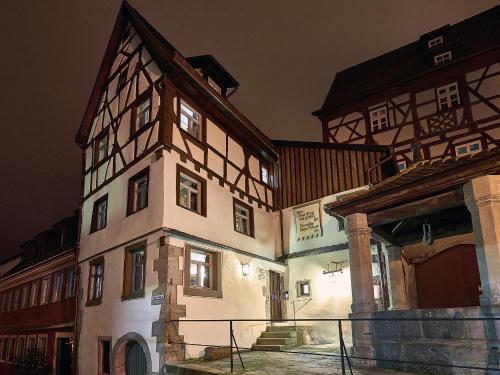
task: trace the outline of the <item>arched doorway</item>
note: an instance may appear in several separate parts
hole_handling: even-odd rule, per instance
[[[130,332],[119,338],[113,348],[112,355],[112,362],[111,375],[148,375],[152,374],[152,365],[151,356],[148,345],[144,339],[140,334],[134,332]]]
[[[447,308],[458,307],[479,306],[480,287],[481,283],[476,255],[475,246],[463,244],[451,247],[431,257],[420,263],[415,264],[415,271],[419,308]]]
[[[127,342],[125,353],[125,375],[146,375],[147,371],[146,358],[144,352],[139,343],[133,341]]]

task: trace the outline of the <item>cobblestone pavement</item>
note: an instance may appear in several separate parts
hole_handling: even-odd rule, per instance
[[[302,354],[279,352],[268,352],[250,351],[242,352],[242,357],[246,370],[243,370],[236,353],[234,357],[234,363],[235,373],[240,374],[244,373],[250,375],[265,375],[272,374],[303,375],[307,374],[316,375],[341,375],[340,353],[338,349],[322,347],[318,348],[305,347],[294,349],[294,351],[303,351],[314,352],[314,354]],[[223,359],[214,361],[190,360],[182,363],[176,366],[196,371],[189,373],[204,374],[230,374],[230,359]],[[353,375],[413,375],[411,373],[380,369],[353,369]],[[331,355],[338,355],[338,357],[328,357],[320,355],[325,353]],[[345,373],[350,374],[347,368]]]

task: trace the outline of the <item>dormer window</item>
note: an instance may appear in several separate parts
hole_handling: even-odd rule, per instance
[[[480,152],[482,149],[480,141],[475,141],[469,143],[460,145],[455,147],[455,151],[457,156],[462,156],[466,155],[473,154]]]
[[[430,49],[442,44],[443,44],[443,38],[442,36],[438,36],[428,41],[428,48],[430,48]]]
[[[399,161],[398,163],[398,167],[399,171],[402,171],[407,169],[406,161],[402,160],[404,161]]]
[[[446,52],[439,54],[435,55],[434,58],[434,64],[437,66],[452,61],[452,55],[451,51],[446,51]]]
[[[437,88],[437,96],[438,106],[439,110],[447,110],[456,106],[460,104],[460,100],[458,90],[458,86],[456,82]]]
[[[180,128],[190,134],[195,138],[201,141],[202,137],[201,122],[201,115],[191,107],[185,102],[181,100],[180,107]]]
[[[384,106],[371,111],[370,112],[370,120],[371,128],[374,132],[375,131],[381,130],[387,128],[389,125],[387,112],[387,108],[388,107]]]

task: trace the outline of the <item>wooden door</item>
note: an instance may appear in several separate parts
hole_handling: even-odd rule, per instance
[[[421,263],[415,264],[415,270],[419,308],[443,308],[477,306],[479,305],[480,284],[481,284],[475,249],[475,245],[457,245],[445,250]]]
[[[58,338],[56,342],[56,372],[55,370],[56,375],[67,375],[71,374],[71,370],[72,366],[71,361],[71,344],[69,338]]]
[[[147,371],[146,360],[145,355],[143,350],[137,342],[132,342],[127,344],[126,351],[126,375],[146,375]]]
[[[283,276],[279,273],[271,270],[269,271],[270,277],[270,288],[271,320],[283,320],[283,297],[284,287]]]

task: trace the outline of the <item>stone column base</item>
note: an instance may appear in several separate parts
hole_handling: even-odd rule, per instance
[[[352,364],[357,367],[375,367],[377,362],[370,359],[375,357],[375,352],[373,336],[372,321],[360,321],[351,321],[352,329],[352,348],[351,352],[353,357],[361,357],[352,359]],[[354,319],[367,319],[372,318],[372,312],[358,312],[349,314],[349,318]]]

